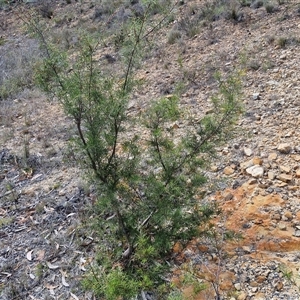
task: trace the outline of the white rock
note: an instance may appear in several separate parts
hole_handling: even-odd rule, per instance
[[[244,149],[243,150],[245,155],[247,156],[251,156],[253,153],[253,152],[250,148],[244,147]]]
[[[261,177],[263,176],[264,172],[264,168],[260,166],[256,165],[254,166],[252,166],[246,169],[246,172],[252,176],[256,178]]]
[[[254,93],[253,96],[253,100],[259,100],[260,96],[260,94],[258,93]]]

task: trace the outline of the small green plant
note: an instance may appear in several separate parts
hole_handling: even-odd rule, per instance
[[[268,35],[266,38],[267,43],[270,44],[274,43],[275,39],[274,35]]]
[[[41,263],[38,263],[36,266],[35,274],[38,279],[41,279],[43,276],[45,270],[45,266]]]
[[[279,271],[281,272],[285,279],[287,279],[289,282],[294,283],[293,276],[294,276],[293,271],[290,270],[283,264],[279,266]]]
[[[240,16],[237,8],[233,7],[228,13],[228,14],[227,18],[230,19],[237,21],[238,21]]]
[[[6,41],[4,37],[0,37],[0,46],[3,46],[4,45]]]
[[[218,73],[215,78],[220,90],[211,99],[213,110],[202,118],[190,118],[180,107],[180,98],[178,93],[150,101],[142,114],[128,114],[128,103],[132,89],[135,85],[134,72],[144,54],[150,38],[167,18],[163,16],[157,23],[156,18],[152,19],[155,1],[146,1],[146,8],[143,16],[128,21],[120,32],[124,34],[118,41],[118,49],[123,65],[110,71],[103,69],[96,58],[99,50],[99,40],[89,35],[81,35],[75,57],[70,57],[55,45],[48,44],[37,23],[31,24],[39,38],[46,57],[42,63],[37,66],[35,77],[40,87],[58,98],[68,116],[73,119],[77,130],[77,135],[73,142],[74,152],[78,161],[90,177],[98,196],[92,212],[94,222],[92,226],[98,237],[98,253],[83,283],[86,288],[93,290],[96,296],[108,299],[118,299],[126,294],[129,298],[146,291],[153,291],[162,299],[168,292],[164,278],[172,265],[171,253],[173,245],[178,241],[184,244],[199,234],[199,224],[207,222],[212,215],[217,213],[215,206],[205,205],[197,200],[197,193],[207,180],[204,174],[205,167],[214,155],[216,147],[230,136],[241,109],[239,98],[241,90],[240,75],[235,75],[224,78]],[[179,134],[173,122],[183,122],[187,125],[185,133]]]
[[[274,13],[276,10],[276,8],[274,4],[275,3],[267,2],[265,5],[266,12],[269,14]]]
[[[184,300],[183,296],[181,292],[177,290],[172,291],[169,295],[168,294],[167,300]]]
[[[39,11],[41,15],[43,18],[47,18],[51,19],[53,16],[54,10],[53,5],[50,1],[44,0],[42,0],[40,5],[39,7]]]
[[[240,5],[243,7],[250,7],[250,6],[252,2],[251,0],[239,0]]]
[[[261,66],[261,64],[258,60],[254,59],[250,59],[247,63],[247,68],[250,70],[254,70],[254,71],[258,70]]]
[[[274,68],[276,64],[271,60],[270,59],[266,59],[263,63],[262,66],[262,70],[266,72],[268,70]]]
[[[167,38],[169,44],[174,44],[177,40],[181,38],[182,35],[180,31],[175,29],[171,29],[173,30],[169,31]]]
[[[185,270],[185,271],[182,283],[185,286],[192,286],[193,290],[193,295],[195,296],[201,292],[202,291],[207,289],[207,285],[203,280],[198,278],[197,274],[194,272],[193,268],[188,268],[188,270]]]
[[[8,181],[5,186],[6,192],[4,195],[6,197],[2,198],[9,203],[12,203],[17,207],[19,195],[17,191],[16,190],[15,184],[12,182]]]
[[[23,140],[23,150],[22,165],[24,168],[28,168],[28,160],[30,156],[30,154],[29,141],[27,136],[25,136]]]
[[[250,6],[255,9],[259,8],[263,6],[265,2],[264,0],[256,0],[252,2]]]
[[[3,226],[10,224],[15,220],[12,218],[6,217],[8,218],[3,217],[0,217],[0,228]]]
[[[288,38],[284,37],[280,37],[276,40],[276,44],[281,48],[285,48],[288,42]]]
[[[9,3],[9,1],[7,0],[0,0],[0,8],[2,8],[8,5]]]

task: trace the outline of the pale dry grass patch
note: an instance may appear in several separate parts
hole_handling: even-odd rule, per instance
[[[33,79],[33,70],[35,63],[39,60],[41,56],[41,52],[37,41],[30,39],[17,39],[13,42],[8,40],[4,45],[0,46],[0,100],[9,99],[13,98],[20,92],[26,88],[30,88],[34,86]]]

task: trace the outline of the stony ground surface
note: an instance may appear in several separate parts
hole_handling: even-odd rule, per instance
[[[243,70],[244,113],[238,122],[239,134],[219,150],[219,158],[215,160],[207,175],[220,181],[206,197],[206,201],[216,201],[223,210],[222,216],[214,219],[221,242],[217,245],[211,240],[200,239],[194,241],[185,249],[175,247],[174,252],[182,267],[175,270],[174,280],[190,299],[215,299],[213,287],[222,295],[222,299],[255,300],[300,299],[300,265],[299,261],[300,249],[300,136],[299,125],[300,101],[300,8],[296,0],[281,5],[270,15],[263,6],[257,9],[246,7],[240,8],[240,22],[221,18],[203,27],[191,38],[182,37],[173,44],[168,43],[168,33],[182,25],[187,18],[192,18],[192,8],[201,5],[200,1],[190,1],[177,8],[177,18],[159,37],[155,55],[150,55],[136,75],[146,82],[135,94],[130,104],[130,112],[138,112],[153,98],[173,93],[179,83],[184,83],[185,89],[181,101],[182,106],[188,107],[191,113],[199,117],[210,109],[209,100],[216,87],[212,76],[217,69],[227,73]],[[21,93],[14,101],[1,102],[0,198],[0,299],[93,299],[92,294],[82,291],[79,282],[93,256],[93,239],[81,230],[81,220],[85,220],[84,205],[91,203],[91,194],[80,176],[80,171],[69,162],[72,156],[67,147],[67,142],[73,134],[72,122],[65,117],[59,105],[48,100],[37,91]],[[26,39],[17,28],[15,12],[1,10],[0,14],[1,26],[1,36],[12,43]],[[195,296],[191,285],[182,283],[183,270],[188,267],[196,279],[207,283],[207,289]],[[95,26],[95,7],[84,6],[74,3],[72,13],[78,12],[79,8],[84,10],[87,24]],[[223,228],[231,229],[241,237],[225,241]],[[53,16],[63,19],[65,6],[58,5]],[[79,21],[75,18],[65,26],[70,29]],[[178,124],[180,129],[185,124]]]

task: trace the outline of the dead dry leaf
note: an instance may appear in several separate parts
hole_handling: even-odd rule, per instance
[[[75,300],[79,300],[79,298],[77,296],[70,292],[71,298],[72,296]]]
[[[67,277],[67,275],[65,271],[61,270],[60,270],[62,277],[62,282],[63,286],[68,287],[69,287],[69,284],[66,282],[65,277]]]
[[[87,270],[85,269],[86,259],[82,257],[81,257],[80,260],[80,269],[85,272]]]
[[[44,284],[44,285],[47,289],[52,290],[56,289],[56,288],[60,286],[58,285],[54,285],[47,283]]]
[[[68,287],[69,287],[69,284],[66,282],[65,277],[62,273],[62,282],[63,286]]]
[[[31,251],[27,252],[26,256],[27,260],[31,261],[32,259],[32,254],[33,250],[29,250]]]
[[[47,265],[49,269],[50,269],[54,270],[59,268],[59,266],[58,265],[54,265],[49,262],[46,262]]]

